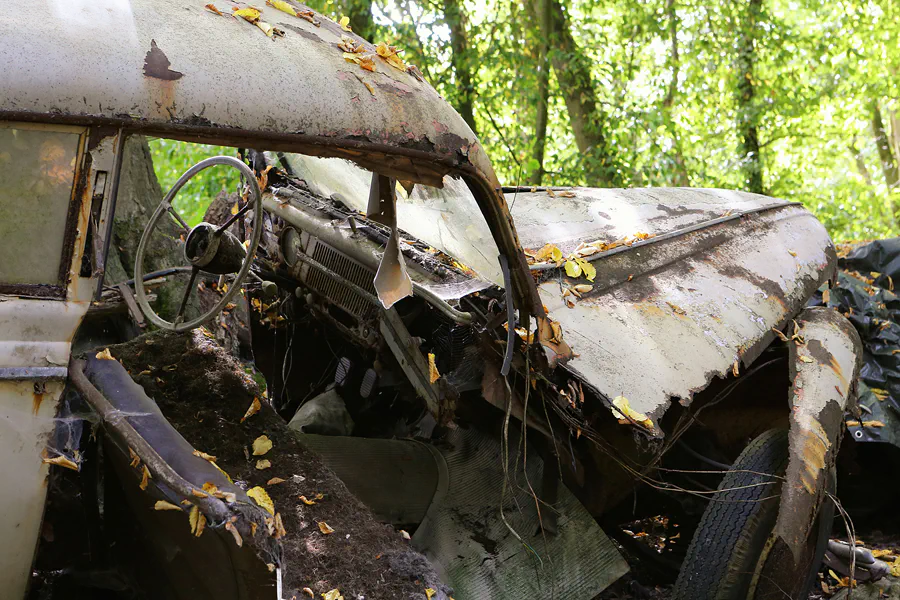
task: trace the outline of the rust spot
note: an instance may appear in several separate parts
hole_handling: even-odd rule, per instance
[[[39,412],[41,404],[43,400],[44,394],[35,392],[33,395],[33,400],[32,411],[33,415],[37,415]]]
[[[177,80],[183,77],[183,73],[170,69],[171,63],[163,52],[157,45],[156,41],[151,39],[151,48],[146,55],[144,64],[143,75],[166,81],[172,81]]]

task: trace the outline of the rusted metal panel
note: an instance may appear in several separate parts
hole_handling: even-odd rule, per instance
[[[317,25],[260,3],[263,20],[285,32],[283,37],[268,38],[258,27],[242,19],[218,15],[204,8],[204,3],[155,2],[151,0],[123,0],[119,2],[36,3],[0,21],[0,115],[75,118],[116,122],[165,131],[172,128],[228,136],[228,130],[264,137],[270,135],[318,137],[323,144],[361,141],[381,144],[386,148],[417,150],[434,157],[473,166],[493,187],[499,187],[487,156],[470,128],[449,104],[416,74],[395,68],[376,56],[374,73],[344,59],[340,43],[343,35],[365,42],[327,18],[316,14]],[[230,4],[221,3],[220,10],[230,13]],[[365,41],[368,52],[376,51]]]
[[[816,509],[823,500],[827,471],[833,467],[843,431],[843,417],[845,409],[856,402],[856,381],[863,354],[860,338],[853,325],[832,308],[817,307],[804,310],[797,318],[797,336],[790,342],[792,386],[789,444],[790,457],[781,496],[779,514],[775,532],[791,549],[796,560],[802,550],[814,521]]]
[[[658,237],[591,257],[597,272],[594,282],[569,278],[562,269],[543,272],[538,292],[552,319],[558,322],[575,355],[565,366],[606,397],[625,396],[633,409],[652,418],[656,435],[662,434],[657,423],[673,398],[686,404],[716,376],[725,376],[751,363],[774,338],[772,330],[800,311],[809,295],[834,272],[835,258],[833,245],[822,225],[802,207],[751,194],[710,190],[656,190],[592,191],[590,236],[608,225],[607,242],[625,233],[653,233]],[[563,295],[565,287],[588,283],[593,287],[569,308]],[[584,234],[574,232],[578,222],[574,217],[569,241],[533,238],[535,242],[554,241],[572,243]],[[524,240],[533,234],[525,224],[518,227]],[[517,215],[528,209],[519,207],[520,197],[513,212]],[[667,238],[672,229],[684,232]]]

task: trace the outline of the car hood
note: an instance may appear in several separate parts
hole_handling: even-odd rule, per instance
[[[833,244],[821,223],[799,204],[744,192],[704,189],[577,189],[506,193],[522,246],[532,255],[548,242],[557,246],[567,258],[583,243],[602,242],[596,254],[586,257],[597,271],[593,280],[569,277],[564,269],[548,263],[531,265],[539,275],[538,291],[551,319],[559,323],[574,356],[561,363],[587,385],[608,398],[625,397],[633,409],[649,417],[660,435],[658,421],[674,398],[686,404],[715,377],[741,372],[774,338],[773,327],[780,328],[802,308],[812,292],[833,274],[836,260]]]

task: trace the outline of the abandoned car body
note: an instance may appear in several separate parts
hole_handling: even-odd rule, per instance
[[[675,586],[678,598],[764,598],[774,587],[798,596],[812,581],[827,539],[834,459],[854,397],[860,350],[856,332],[833,310],[804,308],[809,297],[835,273],[835,250],[822,225],[798,204],[725,190],[502,189],[482,146],[461,118],[414,69],[299,4],[226,16],[201,5],[130,1],[102,7],[33,6],[0,24],[0,436],[8,485],[2,493],[0,584],[12,599],[25,596],[41,525],[49,463],[79,467],[80,457],[50,444],[67,382],[85,398],[123,459],[145,465],[143,488],[198,508],[213,534],[230,541],[233,528],[266,557],[278,557],[279,534],[263,509],[192,450],[115,360],[70,360],[79,324],[102,295],[126,140],[137,134],[250,149],[237,158],[217,157],[192,167],[161,202],[142,236],[134,267],[134,293],[120,284],[122,300],[160,328],[184,332],[218,316],[239,300],[260,305],[251,325],[253,351],[268,343],[283,321],[303,330],[307,347],[337,339],[341,363],[298,361],[292,376],[279,369],[268,381],[272,405],[331,465],[361,499],[375,503],[345,458],[406,453],[434,474],[422,508],[381,507],[386,520],[418,526],[413,538],[460,597],[545,597],[539,578],[512,576],[540,559],[534,539],[560,550],[583,577],[553,583],[569,597],[591,599],[628,569],[607,536],[637,508],[637,485],[671,495],[705,497],[677,474],[687,468],[723,466]],[[279,598],[289,565],[231,548],[191,592],[193,598]],[[222,221],[189,227],[170,204],[183,183],[215,164],[237,169],[244,181],[236,210]],[[155,305],[144,261],[162,224],[175,227],[190,279],[171,314]],[[502,513],[508,488],[525,488],[507,472],[521,468],[509,436],[525,443],[523,468],[536,513],[520,525],[542,530],[524,540]],[[460,506],[497,517],[487,527],[506,540],[494,551],[455,547],[440,531],[467,531]],[[300,380],[322,405],[339,405],[339,425],[307,419],[292,387]],[[739,525],[714,553],[701,552],[702,538],[725,520]],[[206,309],[187,310],[196,284],[222,292]],[[278,345],[271,364],[288,364],[301,349]],[[361,422],[372,411],[395,417],[384,429]],[[498,552],[516,558],[489,570],[480,566]],[[119,473],[134,489],[143,471],[122,469]],[[190,536],[180,547],[187,554],[203,552]],[[459,494],[477,485],[482,505]],[[195,495],[208,482],[220,495]],[[248,57],[267,68],[241,70]],[[132,489],[131,510],[145,510]],[[753,511],[717,510],[752,503]]]

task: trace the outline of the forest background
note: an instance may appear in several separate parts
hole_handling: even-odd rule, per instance
[[[801,202],[816,214],[837,241],[900,236],[900,0],[722,0],[711,2],[664,0],[378,0],[314,0],[309,6],[337,20],[346,14],[354,31],[374,42],[385,41],[402,49],[405,62],[417,65],[426,79],[454,106],[481,139],[504,185],[582,185],[600,187],[682,186],[740,189]],[[168,189],[185,169],[217,149],[156,139],[150,143],[163,189]],[[219,180],[208,180],[180,199],[181,209],[198,221],[205,205],[221,188]]]

